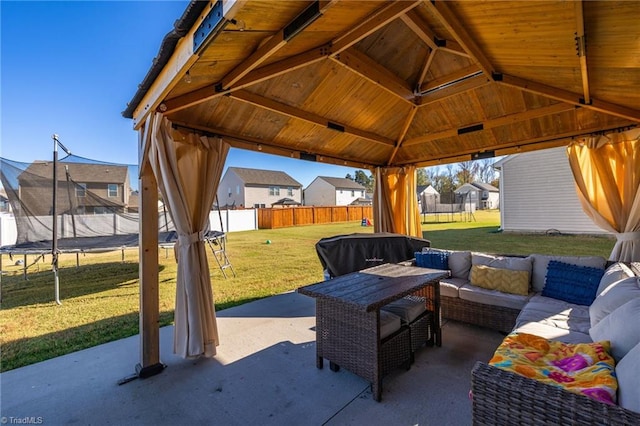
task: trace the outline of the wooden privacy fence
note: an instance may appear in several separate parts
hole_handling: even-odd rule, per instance
[[[337,206],[317,207],[311,206],[307,207],[278,208],[262,208],[258,209],[258,229],[271,229],[301,225],[356,221],[360,221],[364,218],[368,218],[371,222],[373,215],[372,206]]]

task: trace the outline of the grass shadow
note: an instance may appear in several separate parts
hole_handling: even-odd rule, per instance
[[[84,265],[77,267],[67,267],[59,269],[59,282],[61,297],[69,298],[89,295],[131,285],[137,282],[139,278],[139,264],[132,262],[109,262]],[[22,274],[2,277],[2,308],[6,309],[37,304],[49,303],[54,300],[54,276],[51,270],[32,272],[27,275],[29,279],[25,280]],[[159,265],[160,272],[165,266]]]
[[[136,312],[128,314],[107,318],[86,324],[57,331],[34,337],[24,338],[3,342],[2,347],[2,357],[0,367],[0,371],[3,372],[53,358],[108,342],[132,336],[139,333],[139,316]],[[159,327],[172,324],[174,316],[172,311],[165,311],[160,313]]]

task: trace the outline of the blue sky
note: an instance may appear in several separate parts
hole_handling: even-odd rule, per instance
[[[52,134],[58,134],[61,142],[75,155],[103,161],[137,165],[137,133],[132,129],[133,121],[122,117],[121,113],[135,93],[157,54],[163,38],[187,7],[189,1],[56,1],[42,2],[1,0],[0,8],[0,156],[11,160],[28,162],[52,159]],[[354,174],[354,169],[232,149],[225,165],[285,171],[305,187],[318,175],[343,177],[348,173]]]

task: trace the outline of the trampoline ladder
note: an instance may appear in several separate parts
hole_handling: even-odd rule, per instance
[[[236,276],[235,271],[226,253],[226,235],[222,234],[223,235],[215,235],[207,238],[207,242],[212,252],[217,263],[225,278],[228,278],[225,270],[229,267],[235,278]]]

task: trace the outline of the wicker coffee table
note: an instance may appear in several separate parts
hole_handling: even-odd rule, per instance
[[[299,288],[298,292],[316,299],[316,326],[317,368],[323,368],[323,362],[325,358],[330,361],[331,369],[335,371],[342,367],[371,382],[374,400],[380,401],[382,390],[381,378],[392,369],[410,363],[411,350],[410,333],[406,327],[384,340],[380,340],[380,309],[387,304],[410,294],[427,295],[426,302],[427,308],[433,312],[435,344],[440,346],[441,342],[439,280],[447,276],[447,272],[396,264],[384,264],[325,281]]]

